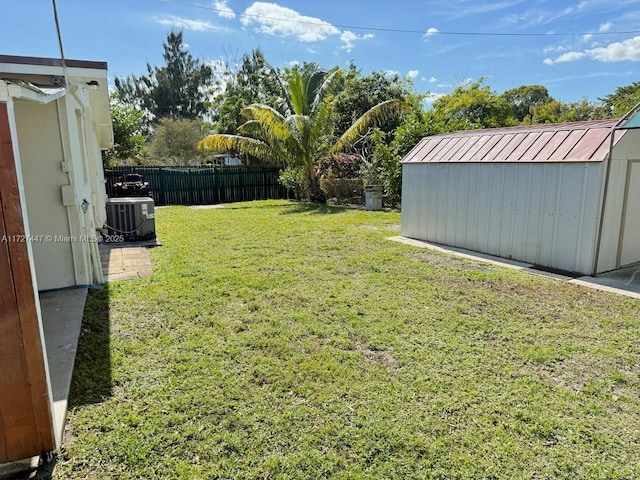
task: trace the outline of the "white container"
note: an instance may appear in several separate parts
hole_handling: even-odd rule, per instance
[[[369,211],[377,211],[382,210],[382,187],[379,185],[372,185],[365,187],[365,209]]]

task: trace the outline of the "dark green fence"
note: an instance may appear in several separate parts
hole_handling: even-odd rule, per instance
[[[151,193],[156,205],[203,205],[269,199],[287,199],[287,191],[278,181],[280,169],[276,168],[234,166],[216,167],[149,167],[128,166],[105,169],[106,187],[108,197],[113,197],[113,184],[119,181],[122,176],[129,173],[139,173],[150,183]]]

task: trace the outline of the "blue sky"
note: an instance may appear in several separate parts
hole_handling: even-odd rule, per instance
[[[587,98],[593,102],[619,87],[640,80],[640,0],[494,0],[486,2],[471,0],[396,0],[392,2],[365,0],[278,1],[262,2],[239,0],[57,0],[66,58],[108,61],[110,77],[144,73],[146,62],[156,65],[162,64],[162,42],[172,27],[183,28],[185,42],[192,54],[215,65],[221,61],[233,61],[257,46],[261,47],[269,63],[280,68],[296,62],[314,61],[328,68],[336,65],[346,67],[351,59],[366,73],[376,70],[392,71],[413,78],[418,91],[438,95],[451,92],[460,82],[481,77],[497,92],[527,84],[544,84],[555,98],[569,102]],[[3,13],[0,17],[0,53],[33,56],[59,56],[51,0],[3,1]],[[466,35],[474,33],[502,35]]]

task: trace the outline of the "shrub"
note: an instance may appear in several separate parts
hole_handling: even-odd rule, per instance
[[[339,200],[356,197],[361,197],[363,193],[363,187],[359,172],[363,162],[360,156],[355,154],[339,153],[321,159],[317,167],[317,173],[320,180],[320,185],[322,190],[327,198],[335,198]]]
[[[287,169],[280,171],[279,181],[289,192],[293,192],[296,199],[299,200],[305,197],[305,193],[308,189],[306,178],[302,170],[290,167],[285,168]]]

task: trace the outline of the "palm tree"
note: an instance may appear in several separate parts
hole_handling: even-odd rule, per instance
[[[217,134],[206,137],[198,143],[198,148],[219,153],[237,153],[246,154],[268,162],[281,162],[286,166],[303,170],[308,185],[310,201],[324,201],[315,167],[316,161],[326,155],[347,149],[373,126],[379,125],[406,108],[406,104],[400,100],[389,100],[376,105],[354,122],[350,128],[332,145],[326,140],[333,134],[333,106],[326,96],[336,79],[339,68],[326,72],[321,70],[314,64],[305,64],[302,68],[298,67],[292,69],[286,81],[276,74],[279,83],[282,88],[283,99],[279,109],[262,104],[252,104],[242,110],[248,121],[239,127],[239,135]]]

